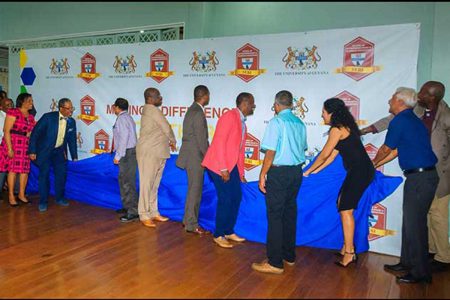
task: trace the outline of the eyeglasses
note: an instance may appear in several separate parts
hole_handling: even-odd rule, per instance
[[[61,108],[63,108],[69,111],[74,112],[75,110],[75,108],[73,107],[66,107],[62,106]]]

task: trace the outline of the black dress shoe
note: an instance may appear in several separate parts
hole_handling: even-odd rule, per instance
[[[430,264],[431,269],[432,273],[444,272],[445,271],[450,270],[450,263],[444,263],[437,261],[433,259]]]
[[[124,223],[129,222],[131,222],[138,219],[139,217],[139,215],[131,214],[127,214],[120,217],[120,221]]]
[[[427,276],[419,278],[414,277],[412,274],[408,273],[408,274],[401,276],[397,276],[397,279],[396,279],[398,283],[418,283],[422,282],[427,283],[431,283],[432,279],[432,277],[431,276]]]
[[[385,264],[384,266],[384,270],[388,271],[397,272],[405,272],[409,271],[409,268],[405,266],[400,263],[392,265]]]
[[[127,213],[127,209],[123,208],[116,210],[115,212],[119,214],[122,214]]]

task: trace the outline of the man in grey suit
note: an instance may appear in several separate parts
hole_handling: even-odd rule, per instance
[[[145,104],[142,112],[140,134],[136,148],[136,154],[139,172],[140,184],[140,190],[138,206],[139,217],[142,224],[148,227],[157,227],[153,221],[165,222],[169,218],[159,215],[157,196],[162,175],[166,161],[170,156],[169,146],[172,151],[176,151],[176,140],[171,126],[159,108],[162,104],[162,97],[156,88],[149,88],[144,91]]]
[[[432,203],[428,213],[428,229],[429,251],[431,255],[435,254],[431,264],[431,268],[432,272],[438,272],[450,269],[450,247],[448,237],[449,229],[448,216],[450,193],[450,108],[443,99],[445,92],[445,87],[441,82],[433,81],[428,81],[422,86],[418,95],[418,104],[414,108],[414,112],[423,122],[430,136],[433,151],[439,160],[436,167],[440,180]],[[390,115],[361,130],[361,134],[373,133],[377,133],[386,129],[394,116]]]
[[[202,192],[204,179],[204,168],[200,165],[209,146],[208,137],[208,129],[204,109],[209,103],[210,95],[208,88],[203,85],[199,85],[194,90],[194,102],[189,108],[185,116],[183,123],[183,131],[182,144],[176,164],[179,168],[187,170],[188,182],[188,191],[186,199],[185,210],[183,221],[186,232],[202,235],[209,232],[200,227],[198,223],[199,209],[202,196]]]

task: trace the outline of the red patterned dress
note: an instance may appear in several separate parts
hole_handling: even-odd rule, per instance
[[[11,142],[14,154],[14,158],[9,158],[7,145],[4,136],[0,145],[0,172],[26,173],[30,173],[30,159],[27,153],[29,142],[29,136],[36,123],[34,116],[30,114],[26,118],[18,108],[12,108],[7,111],[6,115],[12,116],[16,118],[13,126],[10,131],[11,135]]]

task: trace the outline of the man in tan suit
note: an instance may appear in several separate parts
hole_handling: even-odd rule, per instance
[[[433,272],[437,272],[450,269],[449,221],[448,216],[450,193],[450,108],[443,99],[445,92],[445,88],[442,83],[434,81],[428,81],[422,86],[418,96],[418,105],[415,106],[414,113],[423,121],[429,132],[433,151],[439,160],[436,167],[440,180],[436,191],[435,196],[428,213],[428,235],[429,253],[435,254],[431,264],[431,268]],[[394,115],[390,115],[361,130],[362,134],[373,133],[377,133],[386,129]]]
[[[141,121],[140,136],[137,143],[136,150],[140,181],[140,191],[138,207],[139,218],[144,225],[148,227],[157,227],[153,221],[158,221],[163,222],[169,219],[159,215],[157,199],[158,190],[166,161],[170,156],[170,150],[176,151],[176,140],[172,129],[170,125],[159,108],[162,103],[162,98],[159,91],[154,88],[149,88],[144,91],[145,104],[142,112]]]
[[[199,226],[198,221],[200,203],[202,198],[202,191],[204,180],[204,167],[200,166],[209,145],[208,138],[208,130],[207,123],[204,111],[204,107],[209,104],[210,93],[207,87],[203,85],[199,85],[194,90],[194,102],[189,108],[185,116],[183,123],[183,134],[182,143],[176,165],[182,169],[187,170],[188,182],[188,191],[186,199],[185,210],[183,221],[186,232],[201,235],[209,233]]]

